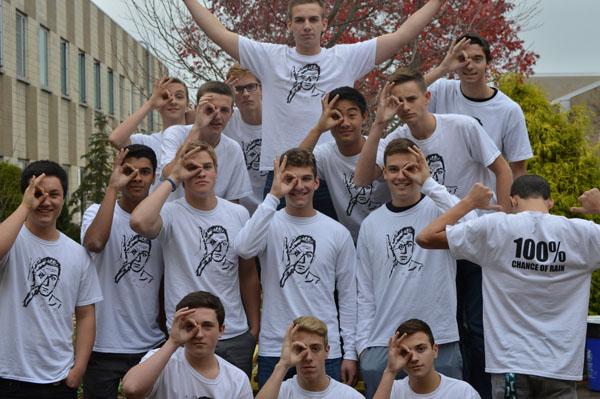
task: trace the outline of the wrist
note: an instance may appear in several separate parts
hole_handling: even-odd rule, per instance
[[[175,352],[179,347],[183,346],[184,342],[179,343],[173,336],[170,336],[162,347],[171,352]]]
[[[386,367],[383,374],[385,377],[385,375],[392,376],[394,379],[397,374],[398,374],[400,370],[393,370],[395,369],[388,367],[390,366],[386,366]]]
[[[280,359],[276,364],[274,368],[274,372],[277,371],[278,371],[284,374],[285,375],[290,368],[294,366],[289,362],[285,361],[284,360],[280,358]]]

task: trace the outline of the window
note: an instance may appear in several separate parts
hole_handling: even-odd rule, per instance
[[[49,31],[46,27],[40,26],[38,39],[39,43],[39,72],[40,86],[44,88],[48,88],[49,84],[48,73],[48,64],[49,60],[48,53],[48,47]]]
[[[65,40],[61,38],[60,45],[60,69],[61,91],[62,95],[67,96],[69,95],[69,43]]]
[[[16,16],[16,47],[17,69],[17,76],[21,78],[26,78],[26,66],[27,28],[27,16],[17,11]]]
[[[130,93],[130,115],[134,113],[135,109],[134,100],[134,87],[133,82],[131,82]]]
[[[119,117],[122,121],[123,120],[125,115],[125,106],[124,102],[125,100],[124,95],[125,97],[124,89],[125,83],[125,79],[123,75],[119,75]]]
[[[87,84],[86,73],[86,57],[85,52],[80,50],[78,56],[79,83],[79,99],[80,103],[87,103],[87,89],[86,82]]]
[[[4,66],[3,65],[3,0],[0,0],[0,67]]]
[[[99,110],[102,109],[101,83],[101,70],[100,61],[94,60],[94,107]]]
[[[113,70],[109,68],[107,72],[107,78],[108,104],[108,108],[109,114],[114,115],[115,111],[114,96],[114,75]]]

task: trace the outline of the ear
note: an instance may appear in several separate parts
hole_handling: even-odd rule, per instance
[[[425,97],[428,104],[430,102],[432,95],[430,91],[426,90],[424,94]]]
[[[320,180],[318,176],[316,176],[315,179],[315,190],[317,190],[319,188],[320,184]]]
[[[432,348],[432,349],[434,353],[434,358],[437,359],[439,351],[439,347],[438,344],[434,344]]]
[[[223,323],[220,327],[219,325],[219,336],[220,338],[223,334],[225,329],[225,325]]]
[[[330,347],[328,344],[325,348],[325,352],[329,353],[330,349]]]
[[[288,18],[287,23],[287,28],[288,32],[292,33],[290,32],[292,32],[291,25],[292,27],[292,20]]]
[[[545,203],[548,209],[548,210],[552,209],[554,205],[554,201],[550,198],[547,200],[545,200]]]
[[[325,16],[323,19],[322,17],[322,22],[323,30],[322,35],[323,33],[327,28],[328,26],[328,20]]]
[[[518,197],[514,196],[510,196],[510,200],[512,209],[517,209],[518,201]]]

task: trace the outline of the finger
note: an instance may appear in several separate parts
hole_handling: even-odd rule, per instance
[[[585,208],[581,207],[571,207],[570,210],[573,213],[579,214],[583,214],[587,213],[587,210]]]
[[[124,148],[120,150],[119,150],[116,155],[114,161],[114,166],[118,166],[122,165],[123,161],[129,150],[128,148]]]
[[[287,156],[286,154],[283,158],[283,161],[282,161],[280,166],[279,169],[281,172],[284,172],[287,164]]]
[[[331,116],[337,123],[338,124],[342,123],[343,119],[343,115],[342,114],[339,110],[335,109],[331,111]]]
[[[184,153],[182,159],[185,160],[183,161],[188,160],[197,153],[201,151],[202,151],[202,147],[196,147],[189,151],[185,152]]]
[[[482,209],[487,210],[501,212],[505,210],[501,205],[493,204],[489,204],[484,208]]]
[[[328,105],[329,107],[333,107],[334,105],[338,100],[340,96],[339,95],[338,93],[331,101],[329,101]]]
[[[274,172],[274,176],[276,176],[279,174],[279,170],[280,158],[279,156],[276,156],[273,162]]]

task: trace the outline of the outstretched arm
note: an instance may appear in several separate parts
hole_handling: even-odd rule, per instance
[[[407,19],[395,32],[383,35],[377,38],[376,63],[377,65],[393,57],[399,52],[401,48],[412,40],[416,38],[431,21],[443,4],[444,0],[431,0],[425,5]]]
[[[185,4],[197,25],[201,28],[212,41],[220,47],[233,58],[239,62],[239,57],[238,34],[230,31],[210,12],[196,0],[184,0],[184,4]]]
[[[572,207],[570,212],[581,214],[600,214],[600,191],[598,188],[594,188],[584,192],[578,199],[582,206],[580,207]]]

